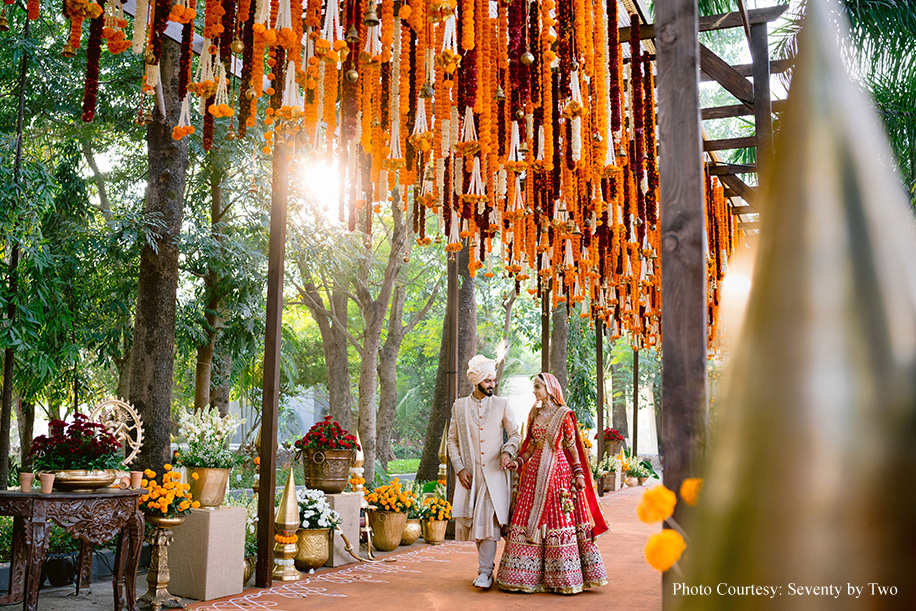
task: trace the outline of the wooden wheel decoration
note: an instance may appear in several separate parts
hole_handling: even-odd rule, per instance
[[[142,420],[133,406],[123,400],[115,398],[110,398],[99,403],[91,410],[90,419],[106,426],[124,447],[125,451],[125,459],[120,462],[126,466],[136,458],[142,446],[143,435]]]

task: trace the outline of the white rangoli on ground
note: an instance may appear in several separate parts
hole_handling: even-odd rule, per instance
[[[406,573],[422,573],[423,567],[418,566],[425,563],[448,563],[452,561],[448,556],[455,554],[462,555],[473,554],[476,561],[476,549],[471,542],[452,542],[426,547],[394,556],[395,562],[357,563],[342,569],[303,575],[302,579],[247,593],[229,599],[205,602],[193,606],[193,611],[230,611],[242,609],[248,611],[262,609],[274,611],[284,611],[281,602],[285,599],[300,599],[318,596],[341,598],[349,596],[346,586],[353,584],[374,583],[388,583],[388,577]]]

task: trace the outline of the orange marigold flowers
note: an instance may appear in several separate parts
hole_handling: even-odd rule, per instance
[[[645,556],[650,565],[657,570],[664,572],[668,570],[678,561],[686,546],[686,544],[682,536],[674,530],[666,529],[658,533],[651,535],[648,540],[645,549]]]
[[[647,523],[651,523],[665,520],[672,515],[677,500],[675,494],[663,485],[658,485],[645,491],[636,509],[636,513],[640,520]]]
[[[195,472],[191,474],[191,478],[194,480],[198,480],[199,478],[199,474],[196,472]]]
[[[684,502],[691,506],[695,506],[698,501],[698,497],[703,485],[703,478],[686,478],[682,483],[680,489],[680,495]]]
[[[258,466],[261,464],[261,460],[259,456],[258,456],[254,458],[254,464]]]
[[[274,538],[277,543],[284,544],[293,544],[297,543],[299,537],[295,534],[289,535],[276,534]]]

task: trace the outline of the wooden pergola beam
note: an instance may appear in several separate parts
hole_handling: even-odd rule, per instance
[[[737,164],[719,163],[717,164],[707,164],[707,173],[711,175],[719,176],[727,174],[757,173],[757,169],[756,165],[744,164]]]
[[[776,74],[784,72],[792,68],[796,62],[793,58],[786,59],[772,60],[770,63],[770,74]],[[753,68],[754,64],[738,64],[731,67],[743,77],[747,78],[753,76]],[[701,82],[706,82],[716,80],[702,72],[701,77]]]
[[[750,136],[746,137],[741,137],[707,141],[703,143],[703,150],[706,152],[728,150],[742,148],[752,148],[756,146],[757,140],[756,136]]]
[[[754,111],[750,109],[744,104],[705,108],[701,110],[701,116],[703,120],[710,120],[741,116],[754,115]],[[771,100],[771,112],[780,112],[784,110],[788,100]]]
[[[700,42],[699,46],[702,72],[710,76],[736,98],[753,108],[754,97],[754,90],[750,82],[725,61]]]
[[[698,23],[699,31],[711,31],[743,26],[739,12],[701,17]],[[749,10],[748,14],[751,25],[770,22],[776,20],[788,9],[788,5],[779,5],[771,7]],[[640,39],[655,39],[655,24],[640,25]],[[619,40],[629,40],[629,27],[618,28]]]
[[[740,178],[733,174],[723,174],[718,176],[722,183],[731,189],[740,197],[749,203],[755,201],[757,196],[757,190],[754,188],[748,185]]]

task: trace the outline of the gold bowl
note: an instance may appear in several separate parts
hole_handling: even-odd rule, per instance
[[[115,480],[117,473],[113,470],[58,470],[54,472],[55,476],[53,484],[53,488],[60,491],[73,492],[84,492],[96,490],[110,486]]]

